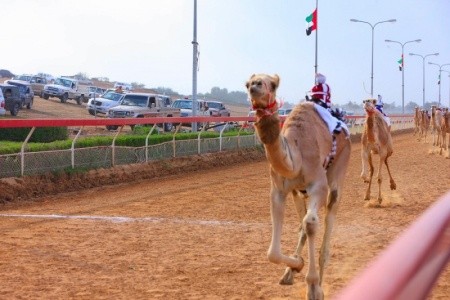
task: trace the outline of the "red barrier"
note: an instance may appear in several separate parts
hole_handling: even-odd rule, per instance
[[[386,300],[397,299],[412,300],[426,299],[438,277],[450,260],[450,192],[441,198],[432,206],[402,234],[383,252],[378,257],[374,262],[352,281],[350,285],[346,288],[334,299],[339,300],[351,300],[355,299],[374,300]]]

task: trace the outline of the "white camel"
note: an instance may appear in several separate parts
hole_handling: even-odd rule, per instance
[[[298,272],[305,266],[300,253],[307,240],[308,248],[309,267],[305,278],[307,285],[307,299],[323,299],[322,284],[325,266],[329,256],[329,247],[332,230],[342,192],[345,175],[351,152],[351,142],[343,132],[331,134],[329,129],[317,111],[314,103],[310,102],[298,104],[286,119],[282,128],[277,112],[278,104],[275,99],[276,91],[279,85],[279,77],[275,75],[258,74],[251,76],[246,85],[253,107],[256,111],[256,120],[255,127],[258,135],[264,146],[267,158],[270,165],[271,185],[270,191],[272,226],[272,238],[268,253],[268,260],[274,263],[283,263],[288,266],[279,284],[293,284],[294,272]],[[286,199],[289,194],[292,194],[300,222],[299,241],[293,256],[287,256],[281,252],[281,239]],[[325,207],[325,229],[320,252],[318,273],[315,260],[315,241],[319,228],[319,209]],[[302,191],[303,198],[298,191]]]

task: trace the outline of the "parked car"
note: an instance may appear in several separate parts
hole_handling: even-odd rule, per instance
[[[278,115],[281,116],[286,116],[294,109],[292,108],[280,108],[278,111]]]
[[[4,99],[4,108],[6,111],[10,111],[11,115],[16,117],[19,111],[22,106],[22,101],[20,97],[20,95],[19,88],[16,86],[3,83],[4,84],[0,84],[0,87],[1,93]]]
[[[224,102],[207,100],[206,102],[209,112],[211,116],[224,117],[229,117],[231,114],[230,110],[226,108],[223,103]]]
[[[94,86],[90,86],[89,89],[89,99],[92,98],[98,98],[102,96],[105,92],[105,89],[98,87]],[[87,98],[86,101],[88,100]]]
[[[33,76],[30,82],[34,95],[38,95],[41,98],[43,98],[43,93],[45,85],[48,83],[46,78],[45,77],[37,76]]]
[[[181,118],[182,117],[192,117],[193,115],[193,100],[191,99],[177,99],[170,105],[174,108],[180,109]],[[197,103],[196,116],[210,116],[210,114],[204,100],[196,100]],[[203,125],[207,126],[209,124],[203,124],[199,122],[198,124],[197,122],[197,127],[202,127]],[[182,123],[183,126],[187,126],[188,127],[192,125],[192,123]]]
[[[119,105],[113,107],[108,110],[108,118],[140,118],[163,117],[180,117],[180,109],[167,106],[167,96],[155,94],[143,93],[125,93],[123,97],[120,101]],[[157,124],[162,127],[164,131],[172,131],[174,124],[172,123]],[[114,130],[119,127],[115,125],[108,125],[107,130]],[[133,128],[134,128],[134,125],[129,125]]]
[[[29,109],[31,108],[33,104],[34,94],[32,90],[31,84],[29,82],[21,80],[7,80],[5,83],[19,87],[18,88],[21,101],[21,107],[26,106],[28,110]]]
[[[6,113],[6,105],[2,90],[0,88],[0,116],[4,116]]]
[[[114,85],[114,87],[115,89],[119,87],[123,88],[122,89],[122,90],[127,91],[132,91],[133,89],[132,85],[128,83],[120,82],[116,82]]]
[[[123,93],[119,93],[112,91],[108,91],[99,97],[94,99],[94,98],[89,99],[89,100],[86,107],[88,111],[91,115],[102,114],[107,114],[109,109],[119,105],[120,101],[123,97],[124,95]]]

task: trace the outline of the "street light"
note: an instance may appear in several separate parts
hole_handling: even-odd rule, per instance
[[[418,56],[422,58],[423,62],[423,106],[421,107],[425,107],[425,61],[426,57],[431,56],[438,56],[439,54],[440,53],[435,53],[431,54],[423,55],[413,53],[409,53],[410,56]]]
[[[448,73],[449,73],[448,78],[449,76],[449,104],[448,106],[450,109],[450,71],[445,70],[441,70]]]
[[[441,84],[440,82],[442,69],[443,66],[447,66],[450,65],[450,63],[440,65],[435,63],[429,62],[428,62],[429,64],[438,66],[439,68],[439,107],[441,103]],[[444,71],[446,71],[445,69]]]
[[[372,46],[371,65],[371,96],[373,99],[373,80],[374,76],[373,75],[374,57],[374,30],[376,26],[377,25],[382,23],[391,22],[396,22],[396,19],[392,19],[378,22],[372,25],[371,23],[365,21],[354,19],[350,19],[351,22],[358,22],[368,24],[372,29]]]
[[[402,112],[404,115],[404,46],[409,43],[416,42],[421,42],[421,39],[418,39],[409,41],[402,43],[398,41],[395,41],[386,39],[385,42],[397,43],[401,45],[402,51]]]

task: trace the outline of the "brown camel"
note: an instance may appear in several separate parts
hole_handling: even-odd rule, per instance
[[[430,117],[427,110],[421,110],[421,118],[420,131],[418,140],[419,142],[422,138],[422,137],[424,138],[424,142],[426,143],[427,135],[430,125]]]
[[[435,105],[432,105],[431,117],[430,124],[431,122],[431,127],[433,138],[433,146],[438,146],[439,148],[442,141],[441,140],[441,136],[442,116],[442,110]]]
[[[253,107],[256,111],[256,118],[255,127],[260,140],[263,144],[270,167],[271,182],[270,197],[271,202],[272,236],[271,242],[268,252],[268,260],[274,263],[285,263],[287,267],[281,279],[279,284],[293,284],[294,272],[300,272],[304,265],[301,253],[307,240],[309,267],[305,278],[307,285],[307,299],[323,299],[322,283],[325,265],[328,259],[331,234],[342,192],[345,175],[351,152],[351,142],[343,132],[331,134],[326,124],[317,112],[314,103],[308,102],[302,103],[296,106],[286,119],[281,129],[278,113],[278,104],[275,99],[275,94],[279,84],[279,77],[275,75],[258,74],[251,76],[246,85]],[[292,194],[300,222],[299,240],[293,256],[288,256],[282,253],[281,246],[282,229],[286,202],[288,194]],[[318,273],[315,260],[315,240],[319,230],[319,211],[321,207],[325,208],[325,228],[320,252]]]
[[[413,135],[415,135],[419,133],[420,131],[421,116],[420,109],[417,105],[415,108],[414,121],[415,128],[414,126],[414,131]]]
[[[442,141],[440,149],[440,154],[442,154],[446,149],[447,153],[446,158],[450,158],[450,112],[447,108],[443,113],[442,121],[441,126],[441,135]],[[446,139],[446,135],[448,135],[448,140]]]
[[[370,193],[372,180],[374,172],[374,168],[372,160],[372,154],[378,154],[380,158],[377,176],[378,186],[378,200],[381,205],[382,200],[381,191],[382,177],[381,172],[383,163],[386,165],[390,180],[390,186],[391,190],[396,190],[396,184],[393,179],[388,164],[388,159],[393,153],[393,145],[389,127],[382,115],[375,107],[376,99],[368,99],[363,102],[366,115],[364,130],[361,138],[362,148],[361,152],[362,160],[362,169],[361,178],[368,184],[365,196],[365,200],[370,200]]]

